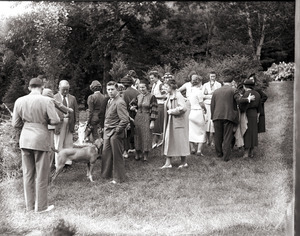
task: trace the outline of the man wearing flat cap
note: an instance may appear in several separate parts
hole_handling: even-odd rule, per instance
[[[93,80],[90,86],[90,90],[94,93],[87,98],[88,110],[89,110],[88,114],[87,123],[90,126],[93,139],[93,141],[99,138],[99,133],[100,129],[102,129],[104,125],[104,118],[105,114],[106,106],[108,99],[100,92],[102,88],[101,83],[97,80]]]
[[[130,110],[130,108],[129,103],[135,98],[136,98],[139,93],[137,89],[132,88],[133,82],[134,82],[132,78],[130,76],[126,75],[120,81],[120,83],[124,85],[126,89],[125,90],[122,95],[123,98],[126,104],[129,115],[131,119],[130,120],[130,124],[126,131],[126,136],[124,140],[124,149],[125,149],[123,154],[124,158],[128,158],[128,152],[133,152],[135,148],[134,145],[134,123],[133,121],[135,116],[135,112]]]
[[[73,95],[69,94],[69,90],[70,86],[68,80],[61,80],[59,84],[59,92],[54,95],[54,99],[61,103],[65,106],[72,109],[75,112],[71,113],[64,114],[57,109],[58,114],[61,119],[60,123],[56,126],[55,131],[54,139],[55,149],[59,151],[65,148],[73,148],[73,134],[75,126],[79,119],[79,115],[78,106],[76,99]],[[66,167],[70,167],[73,161],[69,160],[65,163]],[[57,163],[57,159],[58,155],[55,152],[55,163]]]
[[[49,156],[51,143],[50,136],[47,125],[55,125],[59,123],[60,119],[57,115],[53,101],[48,97],[42,95],[43,83],[41,79],[37,78],[30,79],[29,88],[30,92],[28,95],[18,98],[15,103],[13,112],[12,123],[13,127],[18,128],[22,128],[19,143],[21,149],[24,191],[26,207],[27,211],[43,212],[52,210],[54,207],[53,205],[49,206],[47,196],[48,180],[50,168],[50,158]]]

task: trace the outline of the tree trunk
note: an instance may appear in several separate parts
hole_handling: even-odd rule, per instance
[[[265,35],[266,22],[267,16],[266,14],[263,14],[262,18],[261,31],[261,35],[258,46],[257,45],[256,52],[256,58],[259,62],[260,61],[261,55],[261,51],[264,43]]]
[[[253,51],[253,56],[255,60],[256,58],[256,48],[255,43],[252,32],[251,25],[251,21],[250,14],[248,10],[248,8],[246,5],[246,12],[245,12],[247,23],[248,32],[249,38]]]
[[[109,53],[105,53],[104,55],[103,72],[103,79],[102,83],[103,93],[106,93],[106,85],[110,80],[109,70],[111,69],[111,54]]]

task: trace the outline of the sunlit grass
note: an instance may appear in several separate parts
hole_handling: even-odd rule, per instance
[[[111,234],[140,235],[184,235],[188,234],[201,235],[282,235],[281,230],[275,231],[275,227],[283,216],[287,203],[291,198],[292,174],[292,98],[292,82],[272,83],[267,91],[269,98],[266,104],[267,132],[259,135],[259,146],[253,159],[242,159],[243,151],[235,149],[232,154],[232,161],[224,162],[215,156],[214,150],[210,147],[204,147],[204,157],[192,156],[188,157],[189,168],[181,170],[176,168],[180,163],[179,157],[173,159],[174,168],[165,170],[158,169],[164,164],[164,159],[159,156],[159,150],[152,152],[148,163],[138,162],[131,157],[126,162],[128,181],[122,184],[112,185],[106,180],[101,179],[100,175],[101,161],[97,162],[94,172],[95,183],[90,183],[85,175],[85,165],[80,163],[74,164],[73,169],[58,176],[56,181],[49,191],[50,203],[55,204],[55,210],[46,214],[25,213],[24,208],[22,179],[7,181],[1,184],[1,221],[3,221],[3,232],[11,230],[16,234],[36,230],[47,232],[53,228],[59,219],[63,219],[68,223],[76,227],[78,235],[107,235]]]

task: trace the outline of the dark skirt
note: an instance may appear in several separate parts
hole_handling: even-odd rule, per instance
[[[252,148],[256,146],[258,146],[258,130],[257,117],[249,116],[251,117],[247,117],[248,121],[248,127],[244,135],[244,147],[247,148]]]
[[[164,116],[164,105],[162,104],[158,104],[158,116],[154,123],[154,125],[153,134],[160,135],[163,133]]]
[[[150,118],[149,113],[142,113],[138,111],[135,117],[135,123],[134,121],[135,127],[134,141],[135,149],[138,151],[142,151],[142,152],[146,151],[150,151],[152,147],[151,148],[152,142],[152,133],[150,129]]]

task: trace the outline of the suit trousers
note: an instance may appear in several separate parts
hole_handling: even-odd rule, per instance
[[[69,118],[64,118],[59,135],[54,134],[54,141],[55,149],[59,151],[62,149],[67,148],[73,148],[73,136],[72,132],[69,131]],[[67,160],[65,164],[71,165],[72,163],[72,161],[71,160]],[[58,155],[59,154],[55,153],[55,164],[57,163],[57,159]]]
[[[26,208],[29,211],[33,210],[38,211],[42,211],[48,208],[48,180],[50,169],[50,163],[49,152],[27,149],[21,148],[22,160],[23,177],[24,189],[24,194],[25,198]]]
[[[222,119],[218,120],[214,120],[214,125],[215,133],[214,137],[215,143],[215,148],[216,152],[219,157],[223,156],[225,161],[227,161],[230,159],[231,151],[231,144],[233,137],[233,131],[234,123],[228,120]]]
[[[122,182],[125,181],[126,176],[125,175],[125,164],[124,159],[122,154],[123,152],[123,140],[120,136],[115,133],[109,138],[108,139],[104,139],[102,157],[102,161],[101,174],[103,178],[114,178],[112,179],[118,182]]]

